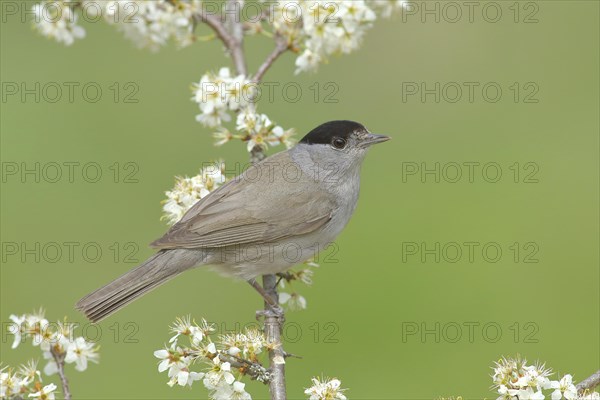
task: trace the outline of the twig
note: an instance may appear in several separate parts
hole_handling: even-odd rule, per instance
[[[205,23],[212,29],[214,30],[216,34],[221,40],[224,44],[226,48],[230,51],[230,49],[233,45],[234,40],[225,27],[221,22],[216,16],[207,14],[202,10],[195,14],[194,18]]]
[[[238,73],[247,77],[247,72],[246,63],[243,45],[244,36],[242,23],[241,22],[241,9],[243,6],[243,1],[237,0],[229,0],[225,3],[226,11],[226,24],[233,38],[230,46],[230,50],[234,64]],[[233,13],[236,10],[240,12]]]
[[[277,36],[276,39],[276,46],[263,63],[259,68],[257,72],[254,77],[255,82],[260,82],[267,71],[271,66],[279,57],[282,54],[289,49],[287,42],[283,39]]]
[[[232,57],[237,73],[246,76],[247,72],[243,47],[243,28],[240,19],[240,13],[233,13],[238,7],[241,11],[242,3],[238,0],[229,0],[225,5],[225,25],[222,21],[222,19],[212,14],[208,14],[203,10],[198,11],[194,16],[194,19],[205,23],[215,32],[217,36],[223,43],[228,52]]]
[[[576,387],[579,393],[581,393],[588,389],[592,389],[599,385],[600,385],[600,370],[599,370],[594,373],[594,374],[580,382],[576,385]]]
[[[272,65],[283,53],[289,49],[289,45],[285,39],[279,35],[276,35],[275,38],[276,45],[272,52],[270,53],[262,64],[258,69],[253,79],[256,83],[260,83],[265,74]],[[251,151],[251,162],[256,163],[262,161],[266,156],[263,148],[259,146],[255,146]]]
[[[269,383],[271,396],[271,400],[283,400],[287,399],[286,395],[285,378],[285,353],[282,346],[281,333],[284,320],[284,316],[282,310],[276,310],[265,301],[264,306],[264,331],[268,342],[274,344],[273,349],[269,351],[269,359],[270,363],[271,379]],[[274,274],[263,275],[263,289],[278,303],[277,282],[277,278]]]
[[[279,280],[284,279],[289,282],[295,279],[295,275],[293,273],[286,271],[284,272],[279,273],[275,274],[281,279]]]
[[[194,16],[198,20],[204,22],[212,28],[225,46],[232,58],[237,74],[248,76],[246,61],[244,50],[244,37],[243,26],[240,15],[241,7],[243,7],[243,2],[239,0],[228,0],[224,3],[225,11],[225,24],[222,23],[220,19],[213,15],[208,14],[201,10]],[[254,77],[255,82],[260,82],[268,70],[272,65],[289,47],[284,38],[277,35],[275,39],[276,43],[275,49],[269,55],[260,67]],[[263,148],[259,146],[255,146],[251,151],[251,163],[261,162],[266,156]],[[254,104],[250,103],[248,107],[253,108]]]
[[[64,372],[64,354],[60,354],[56,352],[53,346],[50,351],[57,366],[57,371],[59,375],[61,382],[63,394],[65,400],[71,400],[71,395],[68,380]]]
[[[224,362],[229,362],[232,367],[244,370],[247,375],[251,377],[251,379],[259,381],[265,383],[270,383],[271,375],[269,371],[261,365],[257,363],[231,355],[220,353],[219,358]]]

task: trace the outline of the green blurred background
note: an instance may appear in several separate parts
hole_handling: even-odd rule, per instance
[[[496,398],[489,388],[492,362],[503,355],[521,354],[581,380],[599,368],[598,98],[599,6],[597,1],[537,1],[537,23],[521,22],[535,8],[519,2],[519,22],[515,24],[512,2],[499,2],[504,15],[497,23],[486,22],[476,10],[472,24],[465,14],[457,24],[420,15],[377,22],[359,51],[324,64],[318,73],[294,76],[294,57],[288,53],[267,73],[266,82],[298,82],[304,93],[297,103],[286,102],[278,89],[272,102],[262,99],[258,108],[284,127],[296,127],[300,135],[326,120],[346,118],[361,121],[375,132],[390,134],[394,140],[372,150],[364,164],[361,199],[355,216],[338,241],[337,263],[324,263],[316,273],[313,287],[296,287],[308,300],[308,310],[287,313],[286,350],[304,357],[287,361],[289,398],[300,398],[312,375],[339,376],[351,399],[430,399],[442,395],[462,395],[467,398]],[[176,175],[194,175],[203,162],[222,158],[229,164],[248,162],[245,146],[235,142],[216,149],[209,131],[196,122],[197,106],[190,101],[190,85],[206,72],[229,64],[218,42],[199,43],[179,51],[172,45],[155,54],[135,49],[116,29],[103,23],[84,24],[88,37],[68,48],[37,35],[19,17],[5,16],[1,31],[2,83],[97,82],[104,91],[98,103],[86,103],[77,89],[73,104],[64,96],[56,104],[12,95],[1,102],[2,163],[6,163],[98,162],[104,175],[98,183],[86,183],[78,173],[73,184],[64,177],[57,184],[9,175],[2,184],[2,243],[97,243],[104,249],[97,263],[84,261],[79,245],[72,263],[65,254],[55,263],[3,253],[0,320],[44,306],[49,320],[68,319],[86,323],[72,307],[76,300],[135,265],[123,262],[128,241],[140,246],[135,257],[141,260],[153,253],[146,245],[164,233],[160,204]],[[202,384],[190,390],[167,387],[165,374],[158,374],[152,352],[169,340],[168,325],[176,316],[188,314],[217,322],[221,329],[233,329],[236,323],[252,323],[261,301],[249,287],[197,269],[165,285],[94,328],[87,327],[88,337],[100,330],[101,363],[80,374],[67,366],[75,399],[126,399],[206,398]],[[466,90],[458,103],[414,96],[402,101],[403,83],[497,82],[504,91],[498,103],[484,101],[479,88],[469,103]],[[503,175],[498,183],[486,182],[478,168],[471,184],[465,175],[457,182],[401,175],[404,168],[425,163],[430,169],[437,161],[441,166],[467,162],[499,163]],[[465,253],[456,263],[401,252],[408,242],[433,244],[480,242],[472,264]],[[14,365],[41,354],[29,344],[10,350],[12,338],[3,333],[1,362]],[[253,71],[273,46],[269,39],[255,36],[247,41],[248,64]],[[129,81],[139,86],[138,103],[114,102],[110,88],[116,81],[121,87]],[[127,161],[137,164],[136,183],[114,183],[110,166],[118,161],[122,174]],[[494,241],[504,250],[499,262],[486,262],[481,255],[481,244]],[[256,399],[267,396],[266,387],[252,381],[246,388]],[[324,102],[328,81],[339,86],[335,104]],[[535,163],[537,184],[524,182],[527,162]],[[536,263],[522,262],[534,248],[521,248],[531,242],[537,246]],[[420,335],[422,328],[433,330],[438,323],[440,338]],[[122,249],[116,263],[109,246],[116,241]],[[521,91],[517,103],[510,88],[517,81]],[[316,82],[322,88],[317,102],[310,88]],[[516,242],[521,247],[517,262],[509,246]],[[537,103],[523,102],[535,86]],[[520,167],[519,183],[513,182],[515,161]],[[462,337],[454,342],[456,323],[462,328]],[[406,327],[419,328],[418,334],[407,335]],[[470,341],[467,323],[476,324]]]

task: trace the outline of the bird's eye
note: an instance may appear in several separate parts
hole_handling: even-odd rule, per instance
[[[340,137],[334,137],[332,141],[332,146],[337,149],[343,149],[346,145],[346,140]]]

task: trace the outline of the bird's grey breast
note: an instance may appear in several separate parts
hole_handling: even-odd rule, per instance
[[[342,164],[337,160],[332,160],[329,154],[321,154],[318,146],[305,145],[301,144],[290,150],[290,157],[299,167],[306,176],[313,181],[315,192],[335,205],[332,211],[331,219],[323,229],[328,241],[333,241],[349,221],[355,210],[358,200],[360,185],[360,168]]]

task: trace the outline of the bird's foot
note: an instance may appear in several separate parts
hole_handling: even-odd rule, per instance
[[[258,320],[262,318],[274,318],[279,319],[281,323],[285,322],[284,310],[281,306],[277,305],[274,306],[270,305],[265,309],[256,311],[256,319]]]

